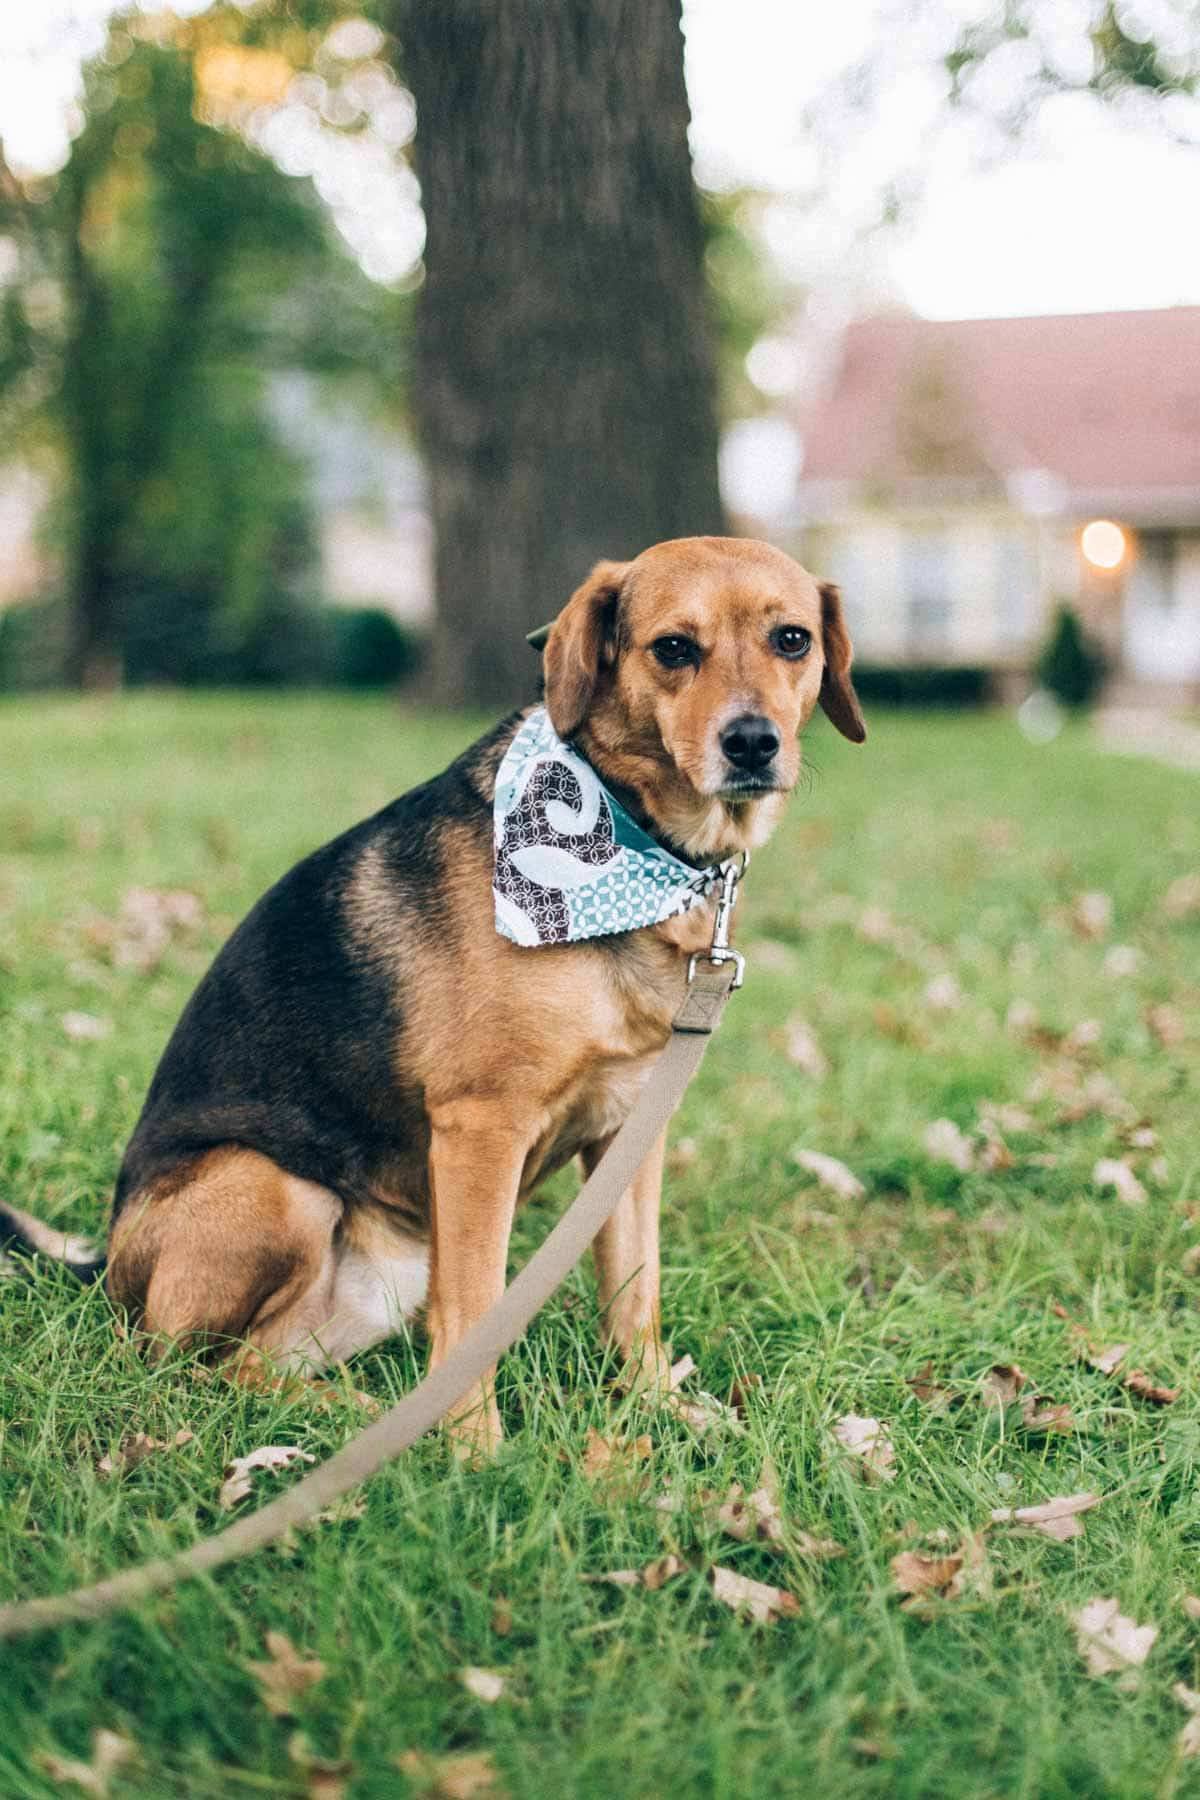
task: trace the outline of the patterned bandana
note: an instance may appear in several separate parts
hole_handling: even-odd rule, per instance
[[[697,869],[671,854],[652,839],[608,792],[591,766],[556,734],[545,708],[537,707],[522,724],[498,768],[494,804],[494,894],[496,931],[523,947],[567,943],[654,925],[701,904],[720,876],[720,865]]]

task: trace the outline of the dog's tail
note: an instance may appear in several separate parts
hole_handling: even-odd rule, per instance
[[[18,1208],[0,1202],[0,1265],[10,1262],[10,1252],[47,1256],[61,1263],[84,1284],[91,1284],[103,1275],[107,1260],[104,1252],[89,1240],[60,1231]]]

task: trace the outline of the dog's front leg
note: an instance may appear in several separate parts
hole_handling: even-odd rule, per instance
[[[526,1150],[496,1106],[470,1101],[441,1108],[433,1113],[429,1159],[432,1225],[430,1284],[427,1320],[431,1343],[430,1368],[442,1363],[504,1291],[509,1238]],[[467,1458],[493,1453],[503,1437],[494,1391],[494,1367],[450,1410],[449,1427],[457,1452]]]
[[[632,1183],[595,1239],[594,1252],[605,1338],[619,1350],[625,1362],[625,1378],[637,1387],[664,1392],[669,1385],[669,1357],[661,1341],[660,1298],[659,1215],[666,1139],[664,1132],[648,1153]],[[606,1142],[588,1147],[583,1154],[584,1169],[590,1173],[607,1147]]]

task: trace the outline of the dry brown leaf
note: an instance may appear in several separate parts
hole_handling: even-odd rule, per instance
[[[742,1434],[746,1428],[744,1422],[736,1410],[705,1391],[700,1391],[691,1397],[674,1391],[666,1395],[666,1404],[675,1416],[701,1436],[715,1429],[722,1429],[736,1435]]]
[[[1178,1752],[1182,1757],[1189,1758],[1200,1755],[1200,1694],[1177,1681],[1172,1688],[1173,1695],[1191,1716],[1178,1734],[1176,1741]]]
[[[36,1752],[33,1758],[52,1780],[60,1784],[72,1784],[103,1800],[109,1794],[109,1784],[113,1776],[137,1755],[136,1746],[130,1739],[102,1727],[93,1732],[91,1744],[92,1755],[90,1763],[60,1756],[53,1752]]]
[[[501,1699],[506,1687],[506,1677],[496,1671],[474,1666],[467,1666],[458,1671],[458,1679],[464,1688],[476,1698],[485,1703],[492,1704]]]
[[[1094,1185],[1102,1189],[1111,1188],[1122,1202],[1130,1206],[1142,1206],[1146,1200],[1146,1190],[1127,1162],[1119,1159],[1105,1158],[1095,1162],[1092,1177]]]
[[[713,1565],[708,1573],[714,1597],[737,1613],[746,1614],[757,1624],[770,1624],[786,1617],[797,1617],[801,1610],[799,1601],[788,1591],[756,1581],[722,1565]]]
[[[1110,979],[1119,979],[1134,976],[1139,972],[1143,959],[1141,950],[1134,946],[1123,944],[1119,944],[1111,947],[1106,953],[1102,967],[1104,975]]]
[[[123,1438],[115,1452],[108,1453],[97,1462],[97,1472],[106,1477],[123,1474],[136,1466],[154,1453],[179,1448],[194,1440],[194,1434],[190,1429],[180,1428],[171,1440],[161,1440],[141,1432]]]
[[[649,1434],[643,1434],[631,1441],[624,1438],[607,1439],[593,1427],[588,1427],[582,1472],[591,1480],[606,1483],[627,1479],[634,1472],[633,1465],[648,1459],[652,1455],[653,1445]]]
[[[305,1774],[308,1800],[343,1800],[349,1779],[355,1769],[350,1761],[334,1761],[318,1757],[313,1751],[307,1735],[301,1731],[294,1731],[288,1741],[288,1756],[293,1765]]]
[[[315,1462],[315,1457],[294,1446],[264,1446],[241,1458],[235,1458],[223,1469],[224,1479],[218,1495],[218,1503],[222,1509],[229,1510],[251,1492],[254,1472],[260,1469],[280,1470],[298,1460],[309,1463]]]
[[[751,1393],[761,1392],[764,1385],[762,1375],[755,1373],[749,1373],[743,1376],[735,1378],[731,1386],[727,1401],[728,1406],[740,1415],[746,1413],[748,1400]]]
[[[760,1542],[776,1549],[783,1548],[784,1526],[779,1501],[777,1472],[769,1459],[763,1463],[757,1488],[747,1496],[739,1482],[731,1484],[725,1499],[714,1511],[715,1521],[726,1534],[741,1542]]]
[[[846,1554],[845,1547],[833,1539],[826,1537],[819,1537],[803,1529],[793,1527],[789,1528],[788,1547],[796,1553],[817,1560],[831,1560]]]
[[[1076,895],[1071,908],[1071,923],[1078,935],[1090,939],[1105,937],[1111,928],[1113,916],[1113,904],[1110,896],[1103,891],[1091,890]]]
[[[934,1161],[947,1163],[962,1173],[969,1173],[974,1166],[975,1147],[952,1120],[940,1118],[927,1125],[922,1136],[922,1145],[927,1155]]]
[[[1162,1048],[1171,1049],[1184,1042],[1188,1035],[1188,1027],[1183,1015],[1169,1003],[1157,1003],[1146,1008],[1145,1017],[1147,1026]]]
[[[1146,1372],[1137,1368],[1124,1377],[1123,1386],[1152,1405],[1168,1405],[1174,1403],[1179,1397],[1182,1390],[1178,1388],[1170,1388],[1155,1384]]]
[[[423,1791],[437,1796],[439,1800],[494,1800],[503,1800],[505,1790],[501,1788],[492,1753],[487,1751],[461,1752],[438,1756],[410,1749],[394,1758],[396,1766]]]
[[[830,1065],[813,1030],[805,1020],[798,1016],[793,1016],[786,1024],[786,1053],[790,1062],[813,1080],[820,1080],[828,1075]]]
[[[509,1636],[512,1630],[513,1618],[511,1603],[505,1594],[497,1594],[493,1601],[490,1623],[494,1634],[503,1637]]]
[[[929,1602],[991,1594],[991,1570],[981,1533],[968,1533],[957,1552],[924,1553],[908,1550],[900,1552],[890,1563],[897,1591],[907,1596],[902,1604],[904,1610],[930,1616]]]
[[[982,1382],[982,1392],[986,1405],[1005,1406],[1015,1403],[1028,1378],[1018,1365],[992,1365]]]
[[[1112,1375],[1128,1353],[1130,1345],[1120,1343],[1108,1347],[1097,1354],[1089,1355],[1086,1359],[1091,1367],[1106,1375]]]
[[[843,1417],[836,1422],[834,1429],[836,1438],[850,1454],[858,1458],[865,1474],[871,1479],[894,1480],[896,1472],[893,1466],[895,1453],[890,1438],[890,1426],[876,1419],[852,1414]]]
[[[963,996],[961,988],[955,976],[947,971],[933,977],[927,984],[923,992],[922,998],[925,1005],[932,1010],[946,1012],[956,1011],[962,1006]]]
[[[672,1365],[669,1372],[669,1388],[673,1393],[689,1375],[695,1372],[697,1366],[691,1354],[686,1354]]]
[[[816,1178],[820,1186],[846,1202],[863,1197],[866,1192],[865,1186],[846,1165],[837,1159],[819,1152],[798,1148],[791,1153],[793,1162]]]
[[[1191,1618],[1200,1620],[1200,1597],[1188,1594],[1184,1596],[1181,1603],[1184,1611]]]
[[[1021,1416],[1023,1428],[1027,1431],[1041,1435],[1073,1432],[1077,1426],[1068,1404],[1055,1402],[1049,1395],[1031,1395],[1021,1401]]]
[[[286,1634],[276,1631],[268,1631],[265,1638],[268,1660],[261,1662],[248,1662],[245,1666],[259,1684],[263,1701],[272,1716],[288,1717],[293,1715],[297,1699],[320,1681],[325,1673],[325,1663],[315,1659],[307,1660],[301,1657]]]
[[[82,1011],[72,1010],[61,1015],[60,1024],[65,1034],[74,1041],[81,1042],[98,1041],[110,1035],[113,1029],[113,1021],[109,1018],[96,1016]]]
[[[1151,1625],[1139,1626],[1120,1613],[1118,1600],[1097,1597],[1071,1617],[1076,1628],[1078,1648],[1087,1663],[1088,1673],[1094,1677],[1121,1671],[1128,1677],[1144,1662],[1159,1633],[1159,1627]]]
[[[906,1595],[945,1595],[962,1566],[962,1553],[947,1555],[929,1555],[906,1549],[893,1557],[890,1565],[896,1590]]]
[[[994,1509],[991,1513],[991,1523],[1026,1525],[1057,1541],[1067,1541],[1083,1533],[1078,1518],[1079,1514],[1099,1504],[1103,1496],[1087,1492],[1053,1498],[1046,1502],[1024,1507]]]
[[[959,1397],[954,1391],[938,1383],[934,1377],[934,1366],[932,1360],[928,1360],[915,1375],[906,1379],[906,1383],[917,1400],[937,1411],[947,1411]]]
[[[618,1570],[596,1575],[586,1575],[582,1577],[585,1582],[595,1584],[603,1583],[626,1587],[644,1587],[651,1591],[657,1591],[669,1580],[681,1573],[685,1566],[679,1557],[673,1554],[667,1554],[638,1569]]]
[[[1166,890],[1161,903],[1164,914],[1170,919],[1181,920],[1200,914],[1200,871],[1185,874],[1175,879]]]

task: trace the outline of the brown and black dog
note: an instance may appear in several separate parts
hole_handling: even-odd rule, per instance
[[[146,1335],[210,1347],[243,1380],[281,1370],[310,1375],[384,1339],[425,1302],[433,1364],[444,1358],[503,1291],[513,1210],[536,1184],[577,1154],[590,1169],[630,1109],[683,999],[687,956],[710,942],[711,904],[646,929],[566,945],[520,948],[496,932],[492,903],[493,791],[498,764],[525,715],[517,712],[467,750],[446,771],[306,858],[271,888],[227,942],[185,1009],[160,1063],[119,1173],[108,1244],[106,1289]],[[847,738],[865,737],[838,594],[773,547],[749,540],[699,538],[660,543],[626,564],[600,563],[553,622],[543,656],[545,702],[552,723],[652,835],[688,862],[704,865],[765,842],[800,771],[798,733],[818,703]],[[663,1151],[661,1140],[595,1243],[605,1333],[642,1380],[661,1379],[658,1224]],[[496,1444],[501,1430],[490,1381],[458,1407],[458,1437],[478,1449]],[[10,1209],[0,1210],[0,1236],[46,1250],[51,1233]]]

